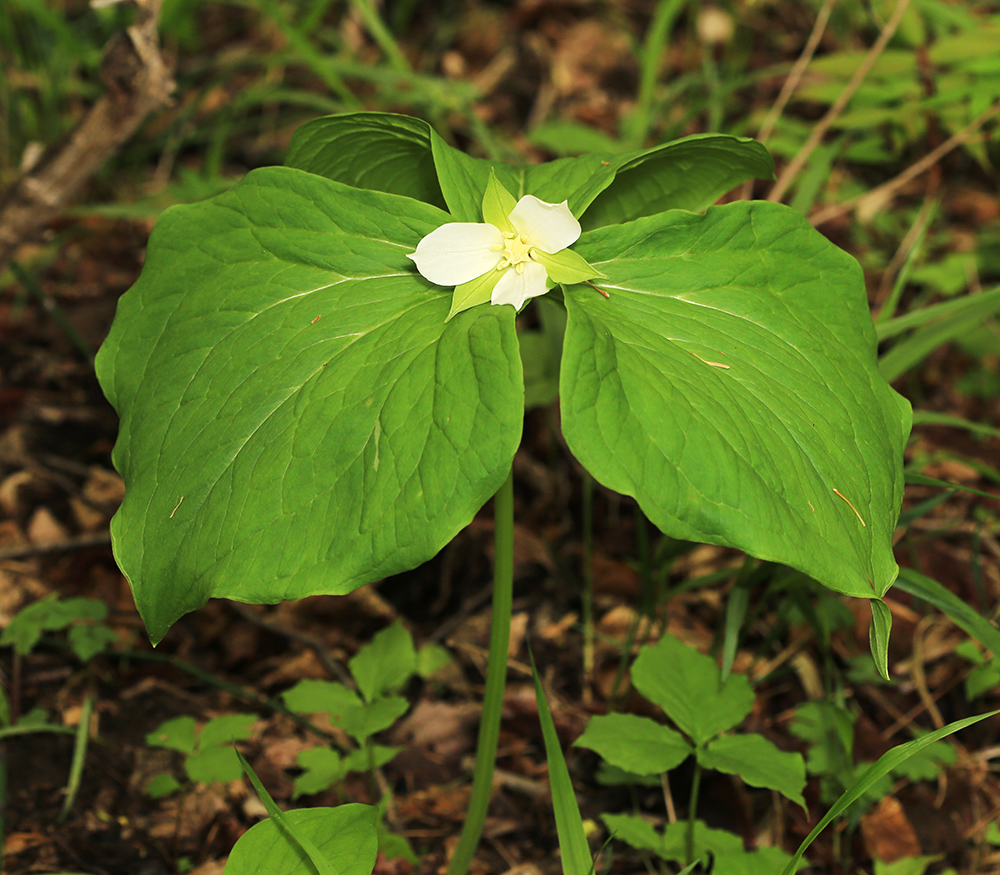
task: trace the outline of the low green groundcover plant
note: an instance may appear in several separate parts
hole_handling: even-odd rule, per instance
[[[178,618],[216,596],[263,604],[321,593],[340,593],[416,566],[435,555],[494,494],[497,544],[491,653],[472,802],[451,872],[464,872],[475,848],[488,799],[509,632],[512,537],[511,463],[521,437],[525,396],[519,311],[537,296],[565,313],[565,329],[544,334],[557,348],[560,421],[570,451],[601,485],[633,497],[653,524],[673,538],[728,546],[798,569],[839,593],[872,600],[872,648],[884,674],[890,615],[881,598],[898,575],[890,544],[903,493],[902,452],[910,427],[910,405],[890,388],[876,366],[876,341],[860,267],[792,210],[775,203],[711,204],[747,178],[772,178],[772,162],[761,144],[739,137],[702,134],[638,152],[590,155],[523,167],[476,159],[446,145],[427,123],[401,116],[358,113],[318,119],[298,129],[285,166],[254,170],[231,190],[206,202],[166,210],[154,228],[142,277],[124,296],[97,362],[98,377],[122,420],[114,458],[128,491],[111,527],[115,552],[154,643]]]

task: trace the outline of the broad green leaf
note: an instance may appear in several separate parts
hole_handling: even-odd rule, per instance
[[[580,285],[565,292],[568,317],[561,375],[562,427],[571,451],[602,485],[635,497],[648,517],[671,538],[733,546],[759,558],[791,565],[836,591],[863,597],[881,597],[898,574],[890,543],[903,492],[902,453],[910,422],[909,404],[891,389],[876,369],[874,333],[859,265],[786,207],[763,202],[739,202],[698,215],[677,211],[583,234],[576,250],[610,278],[600,282],[609,300]]]
[[[693,748],[679,733],[648,718],[629,714],[614,713],[594,716],[590,719],[584,732],[576,741],[575,745],[593,750],[611,765],[637,775],[652,775],[666,772],[676,767],[694,752]]]
[[[900,745],[886,752],[857,779],[853,786],[847,789],[800,845],[789,864],[780,875],[789,875],[808,847],[825,827],[839,816],[881,779],[900,766],[906,759],[943,738],[971,725],[1000,713],[1000,711],[993,711],[953,722],[916,740]]]
[[[687,822],[682,821],[666,825],[662,834],[642,818],[630,815],[619,815],[605,814],[602,819],[614,838],[626,842],[637,849],[653,851],[667,861],[683,861],[686,856]],[[709,828],[703,821],[696,821],[694,835],[695,855],[701,857],[709,850],[714,854],[738,854],[744,852],[742,838],[727,831]]]
[[[897,583],[899,589],[926,601],[940,610],[951,620],[1000,659],[1000,630],[968,604],[938,582],[909,568],[903,568]]]
[[[523,389],[512,307],[481,307],[446,322],[449,293],[422,280],[407,256],[423,236],[449,219],[442,211],[412,199],[357,189],[294,169],[269,168],[253,172],[229,192],[205,203],[168,210],[154,228],[143,275],[119,303],[118,314],[97,360],[98,375],[122,422],[114,459],[126,482],[126,499],[111,525],[115,553],[153,640],[158,642],[174,620],[213,597],[268,603],[320,593],[341,593],[427,561],[467,523],[503,481],[521,436]]]
[[[878,859],[874,859],[874,875],[923,875],[931,864],[942,859],[942,855],[920,855],[918,856],[901,858],[892,862],[884,862]],[[947,875],[947,873],[941,873],[941,875]]]
[[[317,118],[304,124],[294,132],[285,165],[356,187],[406,196],[443,208],[445,204],[438,181],[431,150],[430,127],[426,122],[406,116],[384,113],[361,112]]]
[[[373,744],[350,751],[343,759],[343,764],[345,771],[365,772],[379,769],[394,758],[403,748]]]
[[[880,599],[869,599],[872,612],[872,619],[869,630],[870,646],[875,663],[880,675],[885,679],[889,681],[888,658],[888,649],[892,619],[891,612],[887,605]]]
[[[388,728],[408,709],[408,703],[405,698],[397,696],[376,699],[370,704],[363,703],[358,695],[341,684],[326,681],[306,679],[281,695],[289,709],[298,713],[327,713],[331,721],[360,743],[376,732]]]
[[[593,863],[579,807],[554,723],[534,661],[530,653],[536,700],[546,753],[561,859],[563,875],[592,875]]]
[[[118,641],[118,636],[114,630],[102,624],[78,624],[70,627],[67,637],[71,647],[78,659],[85,662]]]
[[[282,819],[319,852],[335,875],[372,875],[378,848],[375,808],[367,805],[347,804],[332,808],[327,807],[301,809],[285,812]],[[316,870],[305,852],[293,842],[272,817],[253,826],[237,841],[225,865],[225,875],[316,875]]]
[[[360,709],[348,710],[336,715],[331,714],[331,719],[360,744],[364,743],[370,736],[391,727],[409,708],[409,702],[401,696],[392,696],[378,699]]]
[[[833,702],[815,701],[800,706],[790,727],[791,734],[811,745],[806,753],[807,773],[817,775],[834,775],[845,778],[853,772],[852,758],[855,717],[843,707]]]
[[[60,600],[55,594],[45,597],[20,610],[10,621],[0,634],[0,646],[13,645],[18,655],[25,655],[31,651],[40,639],[43,631],[59,631],[79,620],[101,621],[106,618],[108,611],[106,605],[99,600],[80,597]]]
[[[759,734],[726,734],[711,741],[697,752],[697,757],[702,767],[736,775],[749,785],[776,790],[787,798],[806,809],[802,793],[806,783],[805,764],[801,754],[781,751],[771,742]]]
[[[753,692],[745,676],[732,673],[722,684],[719,669],[714,660],[669,635],[665,635],[656,645],[643,648],[632,666],[632,683],[642,695],[662,708],[668,717],[699,746],[720,733],[738,725],[752,709],[754,699]]]
[[[280,810],[252,768],[239,751],[233,748],[239,763],[269,815],[273,826],[291,848],[285,848],[283,843],[275,841],[277,837],[265,831],[265,835],[272,845],[281,845],[281,854],[276,861],[270,861],[273,868],[266,868],[260,871],[260,875],[279,875],[281,861],[292,866],[292,873],[301,871],[310,875],[340,875],[339,868],[332,864],[326,853],[320,850],[307,832],[297,821],[295,817],[290,817]],[[251,848],[243,849],[255,854],[262,852],[258,844],[250,842]],[[367,813],[359,813],[359,819],[364,820]],[[244,869],[240,868],[235,875],[243,875]],[[232,854],[226,866],[227,871],[232,860]],[[263,844],[264,836],[258,836],[258,840]],[[327,812],[333,809],[322,809]]]
[[[749,179],[774,179],[773,161],[764,146],[748,138],[711,134],[703,134],[685,138],[643,152],[605,158],[616,168],[614,181],[602,190],[589,205],[581,222],[585,230],[629,221],[673,209],[703,211],[729,190]]]
[[[453,658],[449,650],[442,645],[432,641],[422,645],[416,653],[416,672],[421,678],[430,679],[444,668],[454,662]]]
[[[180,789],[181,785],[174,776],[168,773],[161,773],[156,775],[146,784],[145,791],[148,796],[154,799],[158,799],[163,798]]]
[[[956,748],[950,743],[942,740],[934,743],[920,751],[911,755],[909,759],[893,768],[892,775],[904,778],[911,782],[935,780],[947,766],[953,765],[957,758]]]
[[[204,724],[198,737],[198,747],[204,748],[214,745],[230,746],[234,740],[244,740],[250,738],[253,725],[258,718],[256,714],[238,713],[232,713],[213,718]]]
[[[196,722],[191,716],[183,716],[163,722],[158,728],[147,734],[145,739],[147,746],[165,748],[189,754],[195,749],[196,739]]]
[[[380,631],[349,660],[350,671],[363,697],[369,702],[387,693],[395,692],[412,676],[416,668],[416,653],[411,635],[398,620],[390,626]]]
[[[339,714],[346,710],[363,708],[363,703],[355,692],[341,683],[306,678],[281,694],[286,705],[291,711],[302,714],[326,712],[332,716]]]
[[[342,760],[338,752],[328,747],[315,747],[301,751],[296,758],[297,765],[305,771],[294,779],[292,798],[296,799],[300,796],[323,792],[341,781],[346,773]]]
[[[185,758],[184,766],[189,780],[206,784],[216,781],[224,783],[240,779],[242,773],[239,761],[232,747],[220,746],[213,746],[197,750]]]
[[[731,188],[752,177],[773,178],[773,163],[764,146],[746,138],[723,135],[697,135],[641,151],[618,154],[593,154],[519,168],[472,157],[453,149],[432,133],[434,156],[442,191],[449,210],[457,221],[482,222],[480,203],[491,173],[516,199],[527,193],[549,202],[568,201],[570,209],[586,230],[672,209],[703,210]]]

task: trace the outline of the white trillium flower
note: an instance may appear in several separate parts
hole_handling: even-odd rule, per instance
[[[483,202],[484,223],[455,222],[442,225],[420,240],[415,251],[409,255],[421,275],[435,284],[456,287],[450,318],[458,312],[488,300],[495,305],[510,304],[519,310],[529,299],[545,294],[549,289],[549,282],[581,282],[589,277],[602,275],[576,254],[564,251],[581,237],[581,227],[565,201],[559,204],[545,202],[532,195],[524,195],[517,201],[491,176]]]

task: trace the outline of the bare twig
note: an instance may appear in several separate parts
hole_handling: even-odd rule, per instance
[[[1000,100],[991,106],[967,126],[892,179],[864,194],[818,211],[809,218],[814,226],[824,223],[840,216],[866,201],[883,200],[932,167],[951,151],[967,142],[981,127],[994,118],[1000,116]]]
[[[67,138],[54,146],[16,181],[0,199],[0,269],[4,266],[22,243],[35,236],[132,135],[150,112],[167,103],[173,88],[169,67],[160,54],[157,31],[161,0],[132,0],[138,8],[136,23],[109,41],[101,65],[101,74],[107,90]]]
[[[798,86],[821,40],[836,0],[824,0],[813,27],[802,52],[790,71],[783,84],[778,96],[760,128],[756,138],[761,143],[767,142],[792,95]],[[741,190],[741,199],[748,199],[752,193],[753,181],[748,179]]]
[[[827,131],[843,111],[873,67],[897,29],[911,0],[899,0],[890,19],[849,82],[823,117],[816,125],[803,147],[783,170],[767,199],[776,202],[781,201],[792,183],[819,145]]]
[[[27,544],[0,549],[0,561],[22,559],[34,556],[110,545],[111,539],[109,531],[105,530],[96,533],[77,536],[47,543]]]

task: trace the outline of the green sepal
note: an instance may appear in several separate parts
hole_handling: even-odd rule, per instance
[[[453,295],[451,308],[445,322],[449,321],[457,314],[480,304],[489,302],[494,288],[505,271],[493,269],[475,279],[456,286]]]
[[[532,258],[544,266],[550,280],[560,284],[570,284],[581,283],[589,279],[600,278],[607,278],[607,275],[598,270],[588,263],[584,258],[574,251],[565,249],[555,254],[550,254],[536,249],[532,249]]]
[[[517,203],[514,197],[497,181],[494,171],[491,169],[482,204],[482,212],[484,222],[494,225],[506,234],[513,234],[517,231],[508,217]]]

